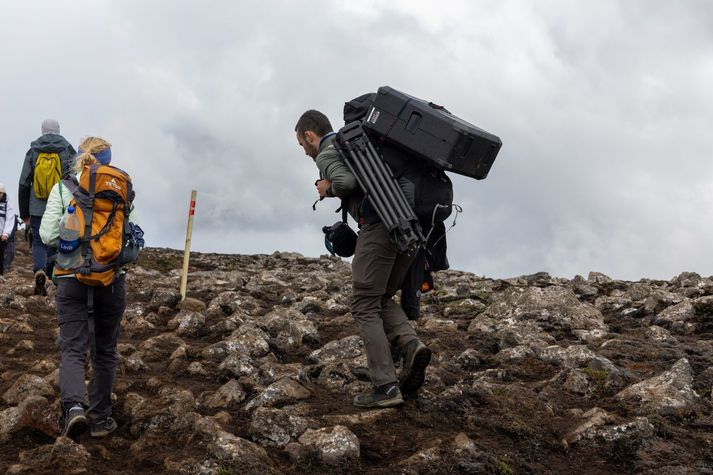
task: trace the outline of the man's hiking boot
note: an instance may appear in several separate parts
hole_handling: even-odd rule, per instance
[[[404,355],[403,366],[400,376],[400,389],[403,394],[407,396],[413,396],[423,384],[425,380],[425,371],[431,360],[431,350],[427,347],[419,340],[415,339],[407,344],[403,350]]]
[[[397,383],[393,382],[382,386],[376,387],[372,393],[361,394],[356,396],[353,401],[353,406],[360,408],[385,408],[397,406],[404,403],[402,396]]]
[[[77,442],[82,435],[89,429],[89,423],[85,415],[85,412],[83,408],[80,404],[76,404],[67,410],[63,418],[63,425],[61,435],[66,436]]]
[[[47,278],[45,271],[40,269],[35,272],[35,284],[34,295],[46,296],[47,294],[46,290],[45,285]]]
[[[91,425],[90,433],[92,437],[105,437],[112,433],[117,427],[115,420],[111,417],[107,417],[107,418],[96,421]]]

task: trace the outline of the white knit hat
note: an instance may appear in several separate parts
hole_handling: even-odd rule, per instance
[[[46,119],[42,122],[41,129],[43,135],[48,134],[60,134],[60,127],[58,121],[54,119]]]

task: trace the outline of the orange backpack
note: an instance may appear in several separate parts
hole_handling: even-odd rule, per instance
[[[84,262],[79,268],[65,269],[55,268],[57,276],[74,274],[79,281],[90,286],[107,286],[112,284],[120,267],[127,263],[122,254],[130,228],[128,218],[135,195],[130,176],[118,168],[108,165],[93,164],[84,168],[80,180],[63,180],[64,184],[72,191],[73,197],[69,205],[74,207],[83,231],[80,235],[81,251]]]

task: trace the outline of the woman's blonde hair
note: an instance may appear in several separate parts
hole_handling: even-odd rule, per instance
[[[97,154],[111,147],[110,143],[103,139],[98,137],[85,137],[79,145],[80,151],[75,160],[74,167],[76,173],[81,173],[85,166],[88,166],[95,163],[99,163],[95,156]]]

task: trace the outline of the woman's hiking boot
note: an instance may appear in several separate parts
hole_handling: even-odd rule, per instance
[[[407,344],[403,350],[404,355],[403,366],[400,376],[400,391],[407,397],[414,396],[423,384],[425,380],[425,371],[430,362],[432,353],[430,349],[423,344],[419,339],[415,339]]]
[[[111,417],[107,417],[107,418],[96,421],[91,425],[90,433],[92,437],[105,437],[112,433],[117,427],[115,420]]]
[[[397,383],[395,382],[380,386],[375,387],[373,392],[358,395],[354,398],[353,403],[354,406],[360,408],[385,408],[397,406],[404,403],[402,396]]]
[[[84,409],[80,404],[75,404],[66,411],[63,417],[61,435],[68,437],[78,443],[80,437],[89,429],[89,423],[86,417]]]
[[[47,276],[44,270],[40,269],[35,272],[35,284],[34,295],[46,296],[47,292],[45,287],[46,279],[47,281]]]

